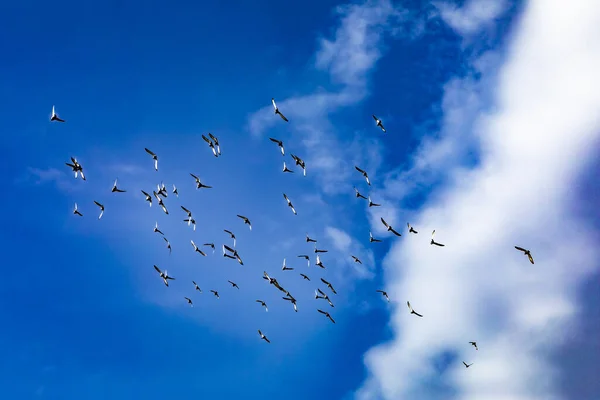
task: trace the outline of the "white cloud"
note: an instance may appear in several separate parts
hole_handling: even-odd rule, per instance
[[[507,4],[505,0],[469,0],[460,8],[455,5],[444,2],[433,3],[438,9],[443,20],[456,31],[463,36],[475,34],[479,32],[482,28],[492,23],[505,11]]]
[[[331,242],[337,254],[337,260],[336,264],[347,267],[343,269],[337,269],[337,278],[347,280],[350,278],[355,279],[372,279],[374,276],[374,257],[372,252],[364,247],[360,242],[352,238],[347,232],[335,227],[327,226],[324,231],[325,235]],[[356,256],[362,263],[355,262],[350,255]]]
[[[364,359],[371,375],[357,394],[358,399],[389,399],[427,397],[426,379],[438,377],[431,360],[448,349],[459,351],[459,358],[475,364],[467,370],[458,362],[451,365],[442,379],[457,391],[456,399],[559,399],[556,386],[558,369],[549,359],[553,347],[567,332],[579,308],[575,296],[577,287],[593,270],[599,255],[593,244],[590,226],[571,212],[573,182],[592,158],[600,137],[600,93],[592,88],[600,86],[600,43],[591,39],[600,36],[600,10],[594,0],[582,1],[570,8],[558,1],[532,0],[527,4],[494,89],[494,110],[483,113],[480,108],[463,101],[444,107],[456,113],[454,117],[446,115],[441,139],[428,141],[421,150],[432,170],[444,173],[448,181],[411,221],[421,232],[417,235],[405,236],[396,243],[384,261],[387,289],[395,305],[391,320],[394,339],[370,350]],[[453,153],[473,143],[480,149],[480,165],[469,168],[452,159]],[[471,119],[473,109],[478,116],[468,130],[460,134],[447,127],[462,118],[460,102]],[[447,100],[458,84],[465,85],[459,91],[466,100],[476,85],[455,81],[447,86]],[[536,260],[535,266],[513,248],[514,244],[530,248]],[[444,248],[430,247],[428,232],[437,231]],[[421,319],[408,314],[406,300],[425,316]],[[388,190],[388,196],[398,198],[410,192],[403,186],[401,191]],[[477,352],[468,345],[469,340],[477,340],[481,347]],[[417,156],[413,168],[418,169],[420,160]]]

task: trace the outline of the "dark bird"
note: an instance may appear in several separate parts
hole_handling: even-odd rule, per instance
[[[361,198],[367,200],[368,198],[361,194],[355,186],[354,188],[356,197],[359,198]]]
[[[411,305],[409,301],[407,301],[407,305],[410,311],[410,314],[413,314],[419,317],[423,317],[424,316],[420,314],[415,311],[414,310]]]
[[[435,229],[434,231],[433,229],[432,236],[430,244],[432,245],[441,246],[439,247],[443,247],[446,245],[436,242],[434,239],[435,233]]]
[[[378,207],[382,205],[380,204],[374,203],[371,199],[369,195],[368,199],[369,207]]]
[[[317,240],[313,239],[308,236],[308,233],[306,236],[306,240],[307,244],[309,242],[317,243]]]
[[[79,216],[83,216],[83,214],[78,210],[78,206],[76,202],[74,205],[73,215],[74,214]]]
[[[335,323],[335,321],[328,312],[323,311],[319,309],[317,311],[322,314],[323,314],[328,318],[334,323]]]
[[[286,259],[284,258],[282,266],[282,270],[284,271],[288,270],[292,270],[295,268],[287,267],[286,263]]]
[[[238,214],[237,217],[243,220],[244,222],[244,224],[248,225],[250,230],[252,230],[252,226],[250,220],[246,217]]]
[[[388,302],[390,301],[390,300],[386,291],[380,290],[375,290],[380,293],[381,293],[383,297],[385,297]]]
[[[314,253],[327,253],[328,251],[329,250],[322,249],[318,249],[315,244]]]
[[[287,292],[287,296],[286,297],[282,297],[283,300],[290,301],[292,304],[294,308],[294,311],[297,312],[297,303],[296,299]]]
[[[165,286],[169,287],[168,280],[174,280],[176,279],[170,276],[169,276],[167,271],[162,271],[155,265],[154,264],[154,269],[159,273],[161,278],[162,278],[165,285]]]
[[[189,217],[189,218],[183,220],[183,222],[187,222],[188,226],[190,226],[190,223],[193,227],[194,232],[196,229],[196,222],[194,218]]]
[[[301,167],[303,171],[303,175],[306,176],[306,166],[304,160],[303,161],[300,157],[293,155],[295,154],[291,154],[291,156],[294,160],[296,165],[297,165]]]
[[[328,302],[331,307],[335,307],[334,306],[327,294],[326,294],[321,290],[317,288],[315,292],[315,299],[324,299]]]
[[[171,254],[172,250],[171,245],[167,238],[163,236],[163,238],[166,243],[167,247],[169,251],[169,254]]]
[[[381,242],[381,240],[377,239],[374,238],[371,231],[370,233],[369,231],[370,236],[370,240],[371,244],[373,242]]]
[[[239,291],[239,286],[235,283],[229,280],[228,281],[232,286],[232,288],[237,288]]]
[[[152,205],[152,197],[146,192],[142,190],[141,191],[145,196],[146,197],[145,200],[150,203],[149,204],[150,208]]]
[[[197,189],[206,188],[212,188],[212,186],[210,186],[203,184],[197,176],[191,173],[189,174],[194,178],[196,183],[196,187]]]
[[[153,191],[153,194],[159,205],[163,211],[164,213],[168,215],[169,213],[164,203],[162,198],[158,195],[156,191]]]
[[[117,185],[117,179],[115,179],[111,192],[118,192],[123,193],[121,192],[125,192],[127,191],[118,188]]]
[[[71,168],[74,173],[75,178],[77,178],[80,173],[82,180],[86,180],[85,176],[83,172],[83,169],[80,163],[74,157],[70,157],[71,161],[71,163],[64,163],[68,166],[71,167]]]
[[[191,243],[194,249],[194,251],[199,253],[203,256],[206,256],[206,253],[205,253],[201,250],[199,248],[192,239],[191,242]]]
[[[477,351],[478,349],[478,347],[476,342],[472,341],[468,343],[471,344]]]
[[[301,258],[303,258],[307,260],[307,265],[309,268],[310,264],[310,257],[307,255],[299,255],[296,257]]]
[[[228,233],[233,240],[233,246],[235,249],[236,245],[236,239],[235,234],[234,234],[230,231],[228,230],[224,230],[224,232]]]
[[[154,167],[155,171],[158,171],[158,159],[157,155],[147,148],[145,148],[145,151],[150,155],[151,155],[154,161]]]
[[[315,265],[320,267],[321,268],[325,269],[325,267],[322,262],[320,258],[319,254],[317,254],[316,259]]]
[[[158,227],[158,223],[156,222],[154,227],[153,232],[158,233],[162,235],[164,235],[164,234]]]
[[[285,122],[289,122],[288,120],[279,110],[273,97],[272,100],[272,106],[273,104],[275,114],[278,114]]]
[[[294,171],[288,168],[284,160],[283,165],[283,167],[282,172],[286,173],[286,172],[290,173],[294,173]]]
[[[210,290],[210,292],[212,292],[216,298],[217,296],[218,300],[220,297],[218,292],[214,290]]]
[[[269,339],[262,333],[260,329],[259,328],[258,332],[260,336],[260,338],[268,343],[271,343]]]
[[[191,218],[192,216],[192,212],[185,207],[184,206],[180,206],[183,211],[187,214],[188,218]]]
[[[103,216],[104,210],[105,209],[104,205],[96,201],[93,202],[100,208],[100,213],[98,217],[98,219],[102,219],[100,218]]]
[[[268,312],[268,308],[266,303],[264,301],[260,300],[256,300],[256,302],[260,303],[262,307],[264,307],[266,312]]]
[[[387,231],[391,232],[397,236],[401,236],[401,234],[395,230],[394,230],[392,226],[390,225],[381,217],[381,221],[383,224],[387,229]]]
[[[409,233],[412,233],[417,234],[418,232],[409,224],[411,223],[407,223],[407,226],[409,230]]]
[[[191,299],[187,297],[184,296],[184,298],[191,307],[193,307],[193,304]]]
[[[212,151],[215,157],[218,157],[218,153],[215,147],[215,145],[212,140],[208,138],[204,135],[202,135],[203,140],[205,140],[208,144]]]
[[[379,119],[374,115],[372,115],[373,118],[376,122],[376,126],[380,127],[381,130],[385,133],[386,131],[383,125],[381,120]]]
[[[66,121],[60,118],[59,117],[55,111],[55,107],[53,104],[52,109],[52,111],[50,119],[50,121],[63,122],[63,123]]]
[[[161,184],[157,184],[157,194],[163,197],[163,198],[167,198],[168,196],[168,192],[163,182],[159,183]]]
[[[215,249],[215,247],[214,243],[204,243],[203,246],[208,246],[212,248],[214,254]]]
[[[284,146],[282,141],[273,138],[269,138],[270,140],[271,141],[277,144],[280,149],[280,150],[283,156],[285,153]]]
[[[333,294],[337,294],[337,293],[333,287],[331,283],[322,278],[321,277],[321,281],[331,290]]]
[[[175,184],[172,185],[173,187],[172,193],[176,195],[178,198],[178,190],[176,186],[175,185]]]
[[[469,364],[467,364],[463,361],[464,366],[467,368],[469,368],[472,364],[473,366],[473,363]]]
[[[351,255],[351,256],[354,261],[355,262],[361,264],[362,264],[362,261],[360,259],[353,255]]]
[[[217,155],[221,156],[221,153],[219,141],[217,137],[210,133],[208,133],[209,137],[211,138],[214,143],[215,148],[216,146]]]
[[[200,292],[201,294],[202,292],[202,290],[201,289],[195,281],[192,281],[193,284],[195,288],[195,290]]]
[[[534,260],[531,254],[530,250],[527,250],[521,247],[517,246],[515,246],[515,250],[516,249],[523,252],[527,257],[528,255],[529,260],[531,264],[534,264]]]
[[[297,215],[297,213],[291,201],[284,192],[283,194],[285,201],[286,199],[287,204],[291,209],[294,214]]]
[[[302,276],[304,280],[306,280],[310,281],[310,278],[306,275],[301,273],[300,275]]]
[[[363,175],[366,180],[366,181],[369,186],[371,185],[370,180],[368,176],[367,172],[356,166],[355,165],[355,169]]]

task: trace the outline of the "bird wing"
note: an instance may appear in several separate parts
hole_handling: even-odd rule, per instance
[[[528,257],[530,262],[532,263],[530,264],[534,264],[534,260],[531,254],[529,253],[528,252]]]
[[[191,173],[189,174],[197,181],[199,181],[199,178],[195,175]]]
[[[273,97],[272,100],[272,104],[275,110],[279,109],[278,108],[274,99]]]
[[[355,165],[355,169],[361,173],[363,173],[364,175],[365,171],[356,166]]]
[[[286,122],[290,122],[289,121],[281,112],[278,112],[279,116]]]
[[[322,278],[319,279],[325,284],[328,285],[330,285],[330,283],[324,279]]]
[[[317,310],[320,314],[321,313],[325,315],[327,314],[327,313],[319,309]]]
[[[191,213],[188,209],[183,206],[180,206],[186,213],[191,214]]]
[[[205,135],[202,135],[203,140],[209,144],[211,144],[210,138],[209,140]]]
[[[390,227],[387,222],[382,218],[384,217],[379,218],[381,219],[381,221],[386,228],[389,228]]]
[[[162,274],[162,271],[155,265],[154,264],[154,269],[161,274]]]
[[[155,156],[155,152],[154,154],[152,151],[147,148],[145,148],[145,151],[152,156]]]
[[[373,119],[376,121],[378,121],[378,118],[374,115],[372,115]]]
[[[518,246],[514,246],[515,248],[516,249],[525,253],[526,251],[527,250],[523,248]]]

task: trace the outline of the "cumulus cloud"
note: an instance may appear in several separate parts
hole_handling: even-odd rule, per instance
[[[600,11],[593,0],[579,2],[577,6],[565,8],[562,2],[531,0],[519,21],[505,61],[498,72],[493,98],[494,108],[487,111],[465,102],[466,109],[476,110],[474,122],[465,133],[450,135],[455,129],[442,129],[447,134],[438,141],[428,139],[420,151],[431,169],[444,175],[444,183],[414,217],[414,224],[421,232],[398,240],[385,258],[386,286],[395,306],[390,320],[395,336],[390,342],[374,347],[364,357],[370,376],[355,396],[359,399],[431,398],[427,383],[433,378],[440,379],[455,391],[457,399],[559,399],[555,378],[561,371],[549,360],[553,348],[564,336],[579,308],[575,295],[579,284],[597,268],[598,253],[594,246],[590,227],[573,213],[572,184],[592,158],[600,137],[600,92],[589,89],[600,85],[600,43],[590,39],[600,36]],[[476,166],[462,164],[451,156],[453,151],[472,144],[480,152]],[[440,378],[433,361],[446,352],[457,352],[459,361],[450,365]],[[535,266],[514,249],[515,245],[531,248],[536,261]],[[430,247],[428,232],[435,229],[445,248]],[[421,320],[409,315],[406,305],[407,299],[425,316]],[[404,188],[400,191],[389,190],[387,195],[398,200],[411,191]],[[471,340],[479,341],[480,351],[475,351],[467,343]],[[460,112],[460,105],[446,106],[445,111]],[[467,370],[459,363],[462,359],[475,365]],[[445,115],[446,128],[457,118]],[[462,94],[468,98],[470,85],[461,88]],[[418,170],[420,160],[417,156],[411,168]],[[451,84],[446,87],[448,97],[455,88]],[[439,157],[446,162],[431,163]]]

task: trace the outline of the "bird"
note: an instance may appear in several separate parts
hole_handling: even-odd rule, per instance
[[[335,307],[334,306],[327,294],[326,294],[321,290],[317,288],[315,292],[315,299],[324,299],[328,301],[328,302],[331,307]]]
[[[191,218],[192,216],[192,212],[190,210],[183,206],[180,206],[183,211],[187,214],[188,218]]]
[[[158,157],[157,155],[147,148],[145,148],[145,151],[150,155],[151,155],[154,161],[154,167],[155,171],[158,171]]]
[[[204,135],[202,135],[203,140],[205,140],[208,144],[212,151],[215,157],[218,157],[218,153],[215,147],[215,145],[212,140],[208,138]]]
[[[283,142],[280,140],[272,138],[268,138],[271,139],[269,140],[277,144],[280,149],[280,150],[283,156],[284,154],[285,156],[285,152]]]
[[[307,243],[311,242],[313,243],[317,243],[317,240],[310,238],[308,234],[306,234],[306,241]]]
[[[469,368],[472,364],[473,366],[473,363],[469,364],[467,364],[463,361],[464,366],[467,368]]]
[[[117,179],[115,179],[111,192],[117,192],[122,193],[127,191],[125,190],[119,189],[117,186]]]
[[[530,250],[527,250],[523,248],[518,246],[514,246],[515,248],[516,249],[523,252],[526,256],[527,255],[531,264],[534,264],[534,260],[531,254]]]
[[[73,215],[74,214],[79,216],[83,216],[83,214],[78,210],[78,206],[76,202],[74,205]]]
[[[365,177],[366,181],[369,186],[371,185],[370,179],[369,178],[367,172],[356,166],[355,165],[355,169],[359,172]]]
[[[385,133],[386,131],[383,125],[381,120],[376,117],[375,115],[372,115],[373,118],[376,122],[376,126],[380,127],[383,132]]]
[[[55,107],[53,104],[52,109],[52,111],[50,119],[50,121],[63,122],[64,124],[65,120],[60,118],[59,117],[55,111]]]
[[[158,227],[158,223],[156,222],[154,227],[153,232],[160,233],[158,234],[164,235],[164,234]]]
[[[156,191],[153,191],[153,194],[164,213],[168,215],[169,213],[162,199],[157,193]]]
[[[296,257],[301,258],[305,258],[307,261],[307,265],[309,268],[310,264],[310,257],[307,255],[299,255]]]
[[[472,341],[470,341],[469,344],[470,344],[476,349],[474,350],[478,350],[478,347],[476,342]]]
[[[435,229],[434,231],[433,229],[432,236],[430,244],[432,245],[441,246],[439,247],[443,247],[446,245],[436,242],[434,239],[435,233]]]
[[[289,122],[288,120],[279,110],[273,97],[272,100],[272,106],[273,104],[275,114],[278,114],[285,122]]]
[[[286,259],[284,258],[282,266],[282,270],[284,271],[289,270],[293,270],[294,268],[287,267],[286,264]]]
[[[196,187],[197,189],[206,188],[212,188],[212,186],[204,185],[197,176],[191,173],[189,174],[194,178],[196,183]]]
[[[317,311],[322,314],[323,314],[328,318],[334,323],[335,323],[335,321],[328,312],[323,311],[319,309]]]
[[[325,269],[325,267],[322,262],[320,258],[319,254],[317,254],[316,259],[315,265],[320,267],[321,268]]]
[[[283,194],[285,201],[286,199],[287,204],[291,209],[295,216],[297,213],[291,201],[284,192]]]
[[[214,254],[215,250],[215,246],[214,243],[204,243],[203,246],[208,246],[212,248]]]
[[[152,198],[148,193],[143,190],[140,191],[146,196],[145,201],[149,202],[149,205],[151,208],[152,204]]]
[[[236,245],[236,239],[235,234],[234,234],[230,231],[228,230],[224,230],[224,232],[228,233],[233,240],[233,246],[235,249]]]
[[[194,249],[194,251],[200,253],[202,256],[206,256],[206,252],[205,254],[202,250],[200,250],[193,240],[191,240],[191,243]]]
[[[387,229],[387,231],[391,232],[397,236],[399,236],[400,238],[401,234],[400,233],[393,229],[393,227],[386,222],[383,218],[384,217],[380,217],[381,221],[383,224]]]
[[[331,283],[322,278],[320,278],[323,283],[331,290],[333,294],[337,294],[337,293],[333,287]]]
[[[310,278],[306,275],[301,273],[300,275],[302,276],[304,280],[306,280],[310,281]]]
[[[361,198],[367,200],[368,198],[361,194],[355,186],[354,188],[356,197],[359,198]]]
[[[229,280],[228,281],[232,286],[233,288],[237,288],[239,291],[239,286],[235,283]]]
[[[294,308],[294,311],[297,312],[297,300],[287,292],[287,296],[281,298],[284,300],[289,301],[292,303],[292,304]]]
[[[291,154],[291,156],[294,160],[296,164],[297,165],[301,167],[303,171],[303,175],[306,176],[306,166],[304,160],[303,161],[300,157],[293,155],[295,154]]]
[[[416,234],[419,232],[415,230],[410,224],[411,223],[407,223],[407,226],[409,230],[409,233],[413,233]]]
[[[201,289],[195,281],[192,281],[193,285],[194,283],[195,290],[200,292],[201,294],[202,292],[202,290]]]
[[[294,171],[289,169],[286,164],[284,160],[283,165],[282,173],[283,172],[294,173]]]
[[[172,193],[176,195],[178,198],[178,190],[176,186],[175,185],[175,184],[172,185],[173,187]]]
[[[360,259],[353,255],[350,256],[353,258],[354,262],[361,264],[362,264],[362,261]]]
[[[211,138],[214,143],[214,146],[216,146],[217,155],[220,156],[221,154],[220,146],[219,141],[217,137],[210,133],[208,133],[209,137]]]
[[[167,245],[167,247],[169,250],[169,254],[171,254],[172,250],[171,245],[167,238],[163,236],[163,238]]]
[[[243,223],[248,225],[250,230],[252,230],[252,226],[250,220],[246,217],[238,214],[237,217],[242,219],[245,222]]]
[[[269,339],[262,333],[260,329],[259,328],[258,332],[260,336],[260,338],[268,343],[271,343]]]
[[[218,292],[214,290],[210,290],[214,295],[216,297],[219,299],[220,297]]]
[[[368,199],[369,207],[377,207],[382,205],[380,204],[374,203],[371,199],[369,195]]]
[[[189,218],[183,220],[183,222],[187,222],[188,224],[188,226],[193,225],[193,229],[195,232],[196,228],[196,222],[194,218],[190,217],[187,217]]]
[[[80,175],[81,175],[82,180],[86,180],[85,176],[83,172],[83,169],[81,165],[77,160],[76,158],[72,157],[70,157],[71,161],[71,163],[64,163],[68,166],[71,167],[71,168],[74,173],[75,178],[77,178],[79,174]]]
[[[314,252],[315,254],[322,253],[327,253],[328,251],[329,250],[322,249],[318,249],[315,244]]]
[[[413,314],[419,316],[417,317],[422,317],[424,316],[420,314],[415,311],[414,310],[410,304],[409,300],[408,302],[407,300],[407,305],[410,311],[410,314]]]
[[[223,253],[224,257],[235,259],[242,265],[243,265],[243,262],[238,253],[237,250],[233,249],[226,245],[223,245]],[[230,255],[225,252],[228,251],[234,254],[232,255]]]
[[[94,202],[100,209],[100,213],[98,217],[98,219],[101,219],[102,215],[103,217],[104,209],[105,209],[104,205],[94,200]]]
[[[168,280],[174,280],[176,279],[168,275],[167,271],[162,271],[155,265],[154,264],[154,269],[159,273],[161,278],[162,278],[165,285],[165,286],[169,287]]]
[[[382,296],[384,296],[389,303],[390,300],[386,291],[380,290],[376,290],[376,292],[378,292],[382,294]]]
[[[193,304],[191,299],[187,297],[184,296],[184,298],[191,307],[193,307]]]
[[[371,244],[373,242],[380,242],[382,241],[373,237],[372,232],[369,232],[370,236],[370,240]]]
[[[266,312],[268,312],[268,308],[266,303],[264,301],[260,300],[256,300],[256,302],[260,303],[262,307],[264,307]]]
[[[157,184],[157,194],[163,197],[163,198],[167,198],[168,196],[168,192],[162,180],[160,184]]]

